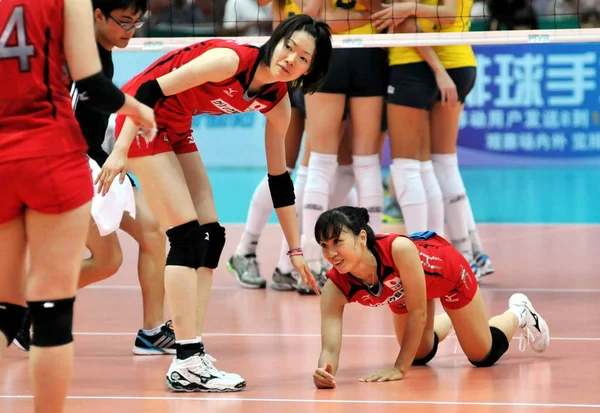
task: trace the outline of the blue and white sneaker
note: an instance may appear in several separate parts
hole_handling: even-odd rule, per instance
[[[148,335],[141,329],[138,331],[133,350],[134,355],[176,355],[176,337],[172,326],[172,322],[170,320],[161,326],[161,327],[159,332],[153,335]]]
[[[494,273],[494,269],[491,261],[488,255],[483,252],[479,252],[475,255],[474,259],[477,265],[480,269],[480,273],[482,277],[490,275]]]

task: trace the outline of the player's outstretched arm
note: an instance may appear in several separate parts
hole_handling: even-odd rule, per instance
[[[347,299],[335,284],[329,279],[323,288],[321,299],[321,343],[322,347],[318,363],[318,367],[313,375],[313,380],[317,388],[325,389],[336,387],[335,376],[339,366],[339,358],[341,350],[343,325],[343,312]]]
[[[291,116],[291,106],[287,94],[275,107],[265,113],[266,118],[265,135],[265,147],[270,191],[274,207],[283,232],[291,251],[301,252],[300,236],[295,205],[295,196],[293,183],[286,167],[285,144],[285,139]],[[290,256],[291,262],[306,283],[319,295],[318,286],[303,256],[299,254]]]
[[[427,318],[427,298],[425,276],[420,258],[419,251],[411,240],[403,237],[399,237],[392,243],[392,254],[395,265],[402,277],[406,307],[408,311],[408,319],[401,345],[401,349],[394,366],[405,375],[412,364],[422,338]]]
[[[234,76],[238,69],[239,65],[239,57],[236,52],[231,49],[224,48],[211,49],[175,70],[158,78],[157,81],[164,96],[168,96],[175,95],[208,82],[219,82],[225,80]]]

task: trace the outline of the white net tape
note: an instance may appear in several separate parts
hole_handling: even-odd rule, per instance
[[[438,33],[409,33],[362,35],[333,35],[333,46],[337,48],[362,48],[440,46],[464,44],[475,45],[541,44],[554,43],[575,43],[600,42],[600,28],[588,28],[584,29],[517,30],[507,31],[448,32]],[[210,38],[208,37],[176,37],[172,38],[133,38],[126,49],[115,49],[115,51],[125,50],[129,51],[138,50],[174,50]],[[269,36],[260,36],[256,37],[218,37],[260,46],[267,40]]]

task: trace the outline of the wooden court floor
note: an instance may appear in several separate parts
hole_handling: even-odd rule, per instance
[[[512,292],[525,292],[550,326],[552,340],[548,351],[540,356],[529,349],[520,353],[518,339],[513,339],[510,349],[498,365],[488,369],[476,369],[469,364],[453,337],[441,343],[437,356],[427,367],[413,368],[405,380],[391,383],[359,383],[358,378],[370,372],[391,365],[398,352],[389,311],[385,308],[370,309],[351,304],[345,312],[343,344],[336,390],[315,390],[311,378],[320,352],[318,298],[265,290],[246,290],[239,287],[223,265],[234,249],[242,229],[240,225],[230,225],[221,267],[216,274],[203,340],[208,353],[217,359],[216,366],[222,370],[237,372],[247,379],[246,391],[230,394],[174,394],[165,389],[164,378],[172,356],[134,356],[131,352],[136,332],[141,324],[141,300],[136,271],[137,247],[127,235],[121,235],[125,256],[123,267],[113,278],[79,292],[74,325],[76,349],[75,372],[66,413],[124,412],[171,413],[209,412],[214,413],[275,413],[314,412],[351,413],[371,409],[375,412],[540,412],[548,410],[569,412],[600,409],[600,315],[600,256],[596,241],[600,236],[600,226],[522,225],[481,225],[483,241],[497,271],[481,284],[489,314],[503,313]],[[0,413],[32,413],[33,405],[27,370],[27,354],[11,346],[0,368]],[[268,226],[261,241],[258,257],[263,275],[269,279],[276,262],[281,235],[277,226]]]

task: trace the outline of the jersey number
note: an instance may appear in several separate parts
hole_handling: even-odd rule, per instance
[[[35,54],[35,50],[33,45],[28,44],[25,26],[25,11],[23,5],[15,7],[5,27],[2,29],[0,37],[0,59],[8,59],[17,58],[19,61],[19,68],[21,72],[30,72],[30,60]],[[8,41],[11,35],[16,32],[16,45],[7,45]]]

